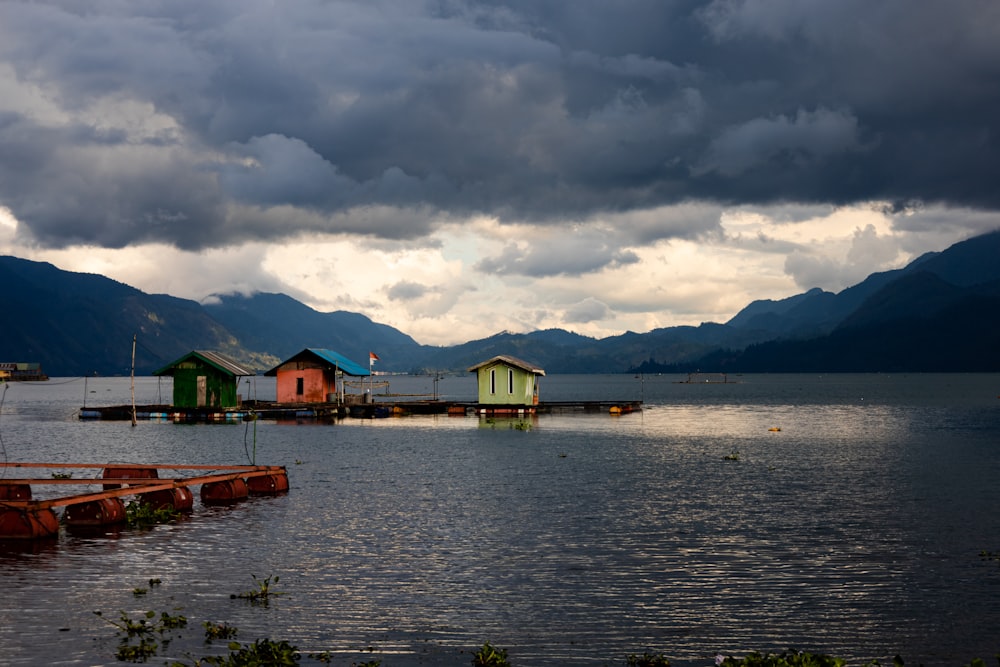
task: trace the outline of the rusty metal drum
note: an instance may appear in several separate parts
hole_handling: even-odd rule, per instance
[[[120,479],[124,480],[133,479],[154,479],[158,478],[158,473],[156,468],[147,468],[131,466],[111,466],[103,468],[102,479]],[[104,490],[121,488],[124,484],[104,484]]]
[[[29,484],[0,484],[0,500],[30,500],[32,496],[31,488]]]
[[[110,498],[103,498],[87,502],[68,505],[63,514],[63,521],[70,526],[102,526],[125,522],[127,517],[124,502],[119,498],[114,497]]]
[[[202,484],[200,494],[202,503],[208,505],[229,504],[234,503],[247,498],[249,493],[246,481],[240,478],[224,480],[212,482],[207,482]]]
[[[30,539],[41,539],[57,535],[59,530],[59,518],[51,508],[42,509],[36,508],[0,508],[0,539],[11,539],[15,540]]]
[[[282,472],[280,473],[251,477],[247,478],[246,482],[250,495],[276,495],[282,493],[287,492],[289,488],[288,478],[286,473]]]
[[[184,512],[188,512],[193,510],[193,495],[189,488],[183,486],[168,489],[164,489],[140,494],[138,497],[140,501],[149,505],[155,510],[166,509],[170,507],[177,511]]]

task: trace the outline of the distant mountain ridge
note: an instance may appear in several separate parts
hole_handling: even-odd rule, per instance
[[[0,306],[5,317],[0,329],[0,361],[38,362],[49,376],[113,375],[131,372],[131,339],[136,336],[136,374],[147,374],[196,349],[215,350],[262,371],[306,347],[329,348],[365,364],[369,350],[379,354],[378,370],[406,372],[464,372],[469,366],[498,354],[510,354],[533,362],[553,373],[684,372],[1000,371],[1000,230],[962,241],[943,251],[925,254],[902,269],[874,274],[837,294],[815,288],[785,299],[753,301],[727,322],[665,328],[596,339],[556,328],[517,335],[507,332],[449,347],[420,345],[405,333],[360,314],[343,311],[320,313],[284,294],[220,295],[198,302],[160,294],[151,295],[103,276],[63,271],[50,264],[0,256]]]

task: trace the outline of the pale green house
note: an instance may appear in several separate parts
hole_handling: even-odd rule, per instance
[[[530,363],[514,357],[503,355],[499,355],[469,368],[468,371],[477,373],[478,389],[478,403],[482,405],[533,406],[538,404],[538,378],[545,375],[544,370]]]

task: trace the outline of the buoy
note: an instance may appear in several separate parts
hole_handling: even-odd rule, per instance
[[[287,474],[281,473],[247,478],[246,483],[248,491],[251,495],[274,495],[288,491],[289,485]]]
[[[40,539],[57,535],[59,528],[59,518],[52,509],[29,509],[8,508],[0,510],[0,539]]]
[[[188,488],[183,486],[168,489],[164,489],[145,493],[138,495],[141,502],[148,504],[155,510],[160,510],[170,508],[182,512],[193,511],[193,494]]]
[[[103,469],[102,478],[107,479],[154,479],[159,477],[156,468],[120,467],[107,467]],[[104,484],[104,490],[121,488],[124,484]]]
[[[76,504],[68,505],[63,515],[63,521],[69,526],[101,526],[124,522],[126,518],[126,510],[123,501],[115,496]]]
[[[0,500],[30,500],[32,496],[30,484],[2,484],[0,487]]]
[[[770,427],[768,430],[772,432],[777,432],[781,430],[779,427]]]
[[[213,482],[209,482],[202,484],[200,494],[202,502],[207,505],[220,504],[231,504],[248,497],[248,489],[246,481],[240,478],[225,480]]]
[[[620,407],[618,406],[612,406],[609,411],[611,415],[620,415],[622,411]]]

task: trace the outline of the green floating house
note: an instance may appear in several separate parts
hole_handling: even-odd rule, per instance
[[[153,372],[154,376],[173,376],[173,406],[185,408],[228,408],[237,407],[241,401],[238,392],[240,378],[257,375],[254,370],[247,368],[230,358],[218,353],[206,351],[193,351],[164,367]]]
[[[507,406],[512,407],[535,406],[539,402],[538,385],[538,378],[545,375],[544,370],[526,361],[508,355],[499,355],[473,366],[468,371],[477,373],[478,389],[478,404],[485,406]]]

